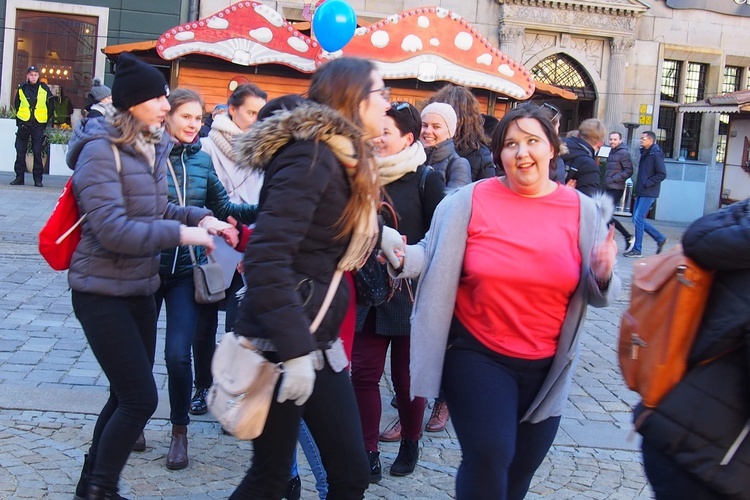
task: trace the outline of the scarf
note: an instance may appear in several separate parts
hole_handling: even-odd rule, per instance
[[[216,116],[212,124],[211,130],[208,136],[225,156],[235,163],[237,163],[237,154],[234,147],[234,142],[235,138],[243,133],[231,119],[227,114],[222,114]]]
[[[398,153],[385,157],[376,157],[381,187],[396,181],[408,173],[416,172],[419,166],[425,163],[426,159],[426,155],[423,145],[417,141],[410,146]]]
[[[150,125],[146,131],[139,132],[135,139],[133,146],[136,152],[145,158],[153,174],[156,164],[156,144],[160,143],[165,132],[165,125]],[[105,119],[109,124],[115,126],[114,119],[118,111],[111,103],[105,104],[99,103]]]

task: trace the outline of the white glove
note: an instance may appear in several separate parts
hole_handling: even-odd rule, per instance
[[[401,255],[404,255],[406,250],[406,245],[401,234],[393,228],[386,226],[382,226],[381,251],[392,267],[396,269],[400,269],[402,265],[402,261],[400,257],[396,255],[395,250],[401,251]]]
[[[282,403],[288,400],[294,401],[297,406],[302,406],[309,398],[313,391],[316,374],[314,369],[312,355],[310,354],[291,359],[282,363],[283,369],[283,376],[277,398],[277,402]]]

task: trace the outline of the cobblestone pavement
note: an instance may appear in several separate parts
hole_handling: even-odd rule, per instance
[[[44,188],[7,186],[13,175],[0,173],[0,498],[71,498],[98,411],[107,397],[107,383],[72,312],[65,274],[52,271],[36,253],[36,235],[49,214],[65,180],[46,176]],[[630,408],[637,398],[623,385],[617,369],[615,352],[617,323],[628,298],[627,288],[617,303],[608,309],[590,309],[585,329],[582,353],[561,427],[554,445],[534,479],[528,498],[652,498],[641,467],[638,438],[631,438]],[[162,357],[164,318],[160,319],[155,373],[161,404],[146,429],[147,451],[132,454],[121,480],[121,493],[132,498],[226,498],[244,474],[252,454],[251,445],[221,434],[218,425],[209,416],[195,417],[189,428],[191,465],[184,471],[169,471],[163,466],[169,442],[168,402],[166,396],[166,371]],[[454,479],[461,453],[451,425],[444,432],[426,433],[421,444],[421,458],[415,473],[405,478],[394,478],[386,473],[398,450],[398,443],[382,443],[383,481],[369,488],[366,498],[454,498]],[[386,376],[381,382],[383,397],[383,428],[396,417],[395,411],[387,404],[393,392]],[[312,476],[300,452],[304,498],[316,498]],[[672,242],[678,241],[685,225],[656,223]],[[633,260],[619,258],[619,272],[629,286]],[[645,254],[654,253],[655,243],[647,237]]]

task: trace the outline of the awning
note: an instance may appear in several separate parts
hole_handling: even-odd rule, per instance
[[[735,92],[722,94],[708,97],[701,101],[685,104],[678,106],[678,112],[685,112],[714,113],[737,113],[750,111],[750,90],[743,90]]]

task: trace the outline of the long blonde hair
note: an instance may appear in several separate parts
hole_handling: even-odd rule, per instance
[[[134,143],[138,135],[144,131],[144,123],[138,119],[128,110],[117,110],[112,117],[110,121],[114,128],[119,132],[119,136],[113,137],[111,138],[111,142],[119,146]]]
[[[359,113],[360,103],[369,97],[373,82],[371,76],[376,67],[372,62],[360,58],[343,57],[329,62],[320,67],[312,77],[308,95],[313,101],[329,106],[358,127],[362,132],[354,145],[358,161],[351,179],[351,196],[338,223],[338,227],[341,235],[349,234],[356,226],[358,215],[372,206],[373,200],[379,200],[380,195],[376,172],[377,168],[374,161],[371,147],[364,139],[363,125]]]

